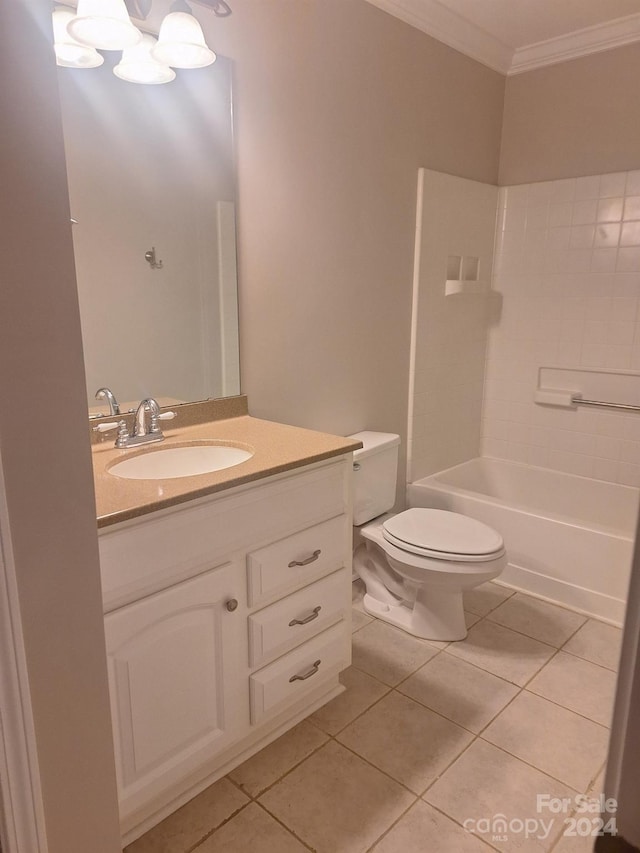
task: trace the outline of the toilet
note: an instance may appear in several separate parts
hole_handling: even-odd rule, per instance
[[[364,445],[354,453],[354,570],[367,587],[363,603],[366,612],[421,638],[442,641],[464,640],[467,633],[463,608],[463,592],[499,576],[508,561],[501,535],[484,523],[458,513],[428,508],[412,508],[398,514],[389,513],[395,502],[399,435],[366,431],[349,436]]]

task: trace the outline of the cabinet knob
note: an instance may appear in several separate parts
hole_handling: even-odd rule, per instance
[[[236,610],[238,606],[238,601],[235,599],[229,599],[226,603],[226,609],[230,612],[232,612]]]

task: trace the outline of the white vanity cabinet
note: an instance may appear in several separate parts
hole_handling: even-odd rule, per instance
[[[128,842],[341,691],[337,674],[350,663],[351,553],[351,454],[334,458],[105,528],[99,538],[111,701],[123,840]]]

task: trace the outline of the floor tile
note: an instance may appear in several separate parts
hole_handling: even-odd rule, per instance
[[[340,682],[345,685],[346,691],[328,703],[311,715],[308,719],[322,730],[333,736],[342,729],[389,691],[389,687],[363,672],[352,667],[340,673]]]
[[[370,616],[354,607],[352,610],[352,632],[354,633],[366,625],[373,621],[373,617]]]
[[[490,725],[482,734],[483,738],[581,792],[585,791],[606,757],[609,735],[606,728],[542,698],[525,691],[518,696]]]
[[[585,625],[564,645],[563,650],[572,654],[613,670],[617,670],[619,661],[622,631],[618,628],[589,618]]]
[[[490,853],[491,848],[475,836],[469,833],[445,815],[423,802],[418,801],[384,837],[381,841],[372,848],[372,853],[426,853],[429,849],[427,839],[437,840],[437,853]]]
[[[559,652],[540,672],[527,687],[529,691],[544,697],[600,724],[610,727],[616,683],[616,674],[610,670],[563,652]]]
[[[305,720],[300,723],[250,758],[230,773],[229,777],[251,796],[255,797],[280,778],[293,767],[307,757],[327,740],[327,736]]]
[[[586,617],[548,602],[520,593],[516,593],[489,614],[487,618],[504,626],[556,647],[562,646],[586,621]]]
[[[262,796],[260,802],[299,837],[319,853],[364,853],[400,816],[414,801],[413,796],[404,788],[337,743],[330,741]]]
[[[226,779],[221,779],[183,806],[125,849],[125,853],[185,853],[249,801],[247,797]]]
[[[414,637],[401,630],[376,619],[353,635],[353,652],[352,659],[353,665],[386,684],[393,687],[438,653],[437,649],[426,641]]]
[[[536,674],[555,652],[553,647],[485,619],[471,627],[466,640],[451,644],[447,649],[447,652],[513,683],[524,686],[531,677]]]
[[[193,851],[193,853],[262,853],[308,853],[308,849],[258,805],[252,802],[231,820],[225,824]]]
[[[395,692],[391,692],[341,733],[337,739],[417,794],[421,794],[471,741],[473,735],[416,702]]]
[[[533,853],[545,853],[550,850],[562,826],[562,821],[556,816],[545,839],[546,828],[554,816],[547,817],[537,811],[537,794],[548,794],[553,797],[571,797],[574,793],[566,786],[482,740],[476,740],[427,792],[423,798],[450,816],[459,823],[477,831],[485,828],[478,821],[489,820],[489,833],[477,832],[479,836],[500,850]],[[545,828],[539,826],[535,834],[541,837],[524,838],[521,832],[508,832],[505,840],[494,840],[492,817],[502,815],[509,821],[529,818],[545,818]]]
[[[431,660],[398,687],[399,691],[423,704],[469,730],[478,733],[512,700],[519,690],[517,686],[472,665],[444,651]]]
[[[515,590],[507,588],[491,582],[487,582],[475,588],[464,592],[463,597],[465,610],[480,616],[485,616],[507,599],[514,594]]]

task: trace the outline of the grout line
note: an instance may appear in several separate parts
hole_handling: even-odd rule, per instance
[[[568,650],[563,647],[562,646],[559,650],[578,659],[599,667],[613,673],[617,675],[619,671],[619,667],[613,668],[609,667],[602,664],[599,664],[581,655],[579,655],[574,652]]]
[[[337,736],[342,733],[350,726],[371,710],[391,693],[395,689],[387,685],[383,685],[387,688],[384,694],[381,695],[368,706],[360,712],[347,723],[334,733],[329,733],[322,729],[321,730],[329,737],[333,739],[337,739]],[[361,672],[363,670],[357,670]]]
[[[564,786],[572,792],[578,794],[585,793],[567,782],[540,768],[525,759],[510,752],[503,747],[490,741],[479,735],[477,738],[485,743],[498,749],[511,757]]]
[[[270,817],[280,825],[307,849],[315,853],[315,848],[314,848],[302,838],[298,835],[278,817],[268,810],[262,803],[255,801],[256,806],[260,808]]]
[[[413,797],[415,803],[421,798],[421,794],[416,794],[416,792],[410,789],[407,785],[391,775],[389,772],[377,766],[369,759],[355,751],[352,747],[337,740],[333,739],[336,744],[349,752],[376,771],[380,773],[401,787]]]
[[[485,844],[490,850],[497,850],[501,853],[505,853],[504,847],[500,848],[495,847],[491,842],[485,839],[482,835],[471,832],[468,831],[458,819],[453,817],[445,811],[439,806],[437,806],[430,802],[423,799],[423,803],[439,813],[459,827],[472,838],[478,839],[480,842]]]
[[[406,815],[413,808],[421,801],[419,797],[415,802],[411,803],[387,829],[366,849],[366,853],[374,851],[377,846]]]
[[[209,838],[225,825],[233,819],[249,805],[253,802],[250,799],[237,809],[204,835],[194,846],[188,848],[184,853],[197,853],[197,849]]]
[[[326,746],[331,738],[331,736],[324,732],[321,732],[326,735],[326,739],[309,753],[290,767],[276,779],[264,788],[259,790],[255,795],[249,794],[246,790],[242,789],[245,794],[250,797],[252,801],[257,802],[263,795],[269,791],[306,761]],[[289,732],[285,732],[279,737],[283,737]],[[272,742],[276,743],[279,738]],[[261,751],[255,754],[259,755]],[[246,760],[252,760],[250,758]]]
[[[612,727],[593,719],[580,712],[544,695],[526,688],[522,691],[548,702],[559,708],[575,715],[588,722],[590,722],[599,727],[605,729],[608,733]]]
[[[243,794],[248,797],[251,796],[243,789],[241,785],[231,778],[230,773],[235,771],[231,771],[226,776],[222,777],[228,781]]]

